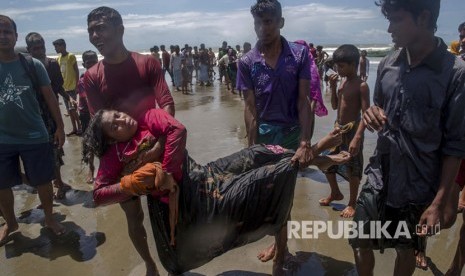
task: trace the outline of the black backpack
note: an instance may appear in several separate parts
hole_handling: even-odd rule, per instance
[[[41,116],[43,120],[48,131],[49,135],[53,135],[56,130],[56,124],[52,117],[50,113],[46,102],[40,90],[39,79],[38,80],[36,69],[31,56],[28,54],[22,53],[18,53],[19,59],[22,65],[25,70],[31,81],[33,86],[33,90],[35,91],[37,100],[39,104]]]

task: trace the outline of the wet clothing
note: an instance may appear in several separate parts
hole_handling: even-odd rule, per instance
[[[370,222],[379,221],[383,225],[390,221],[389,227],[387,227],[387,231],[391,237],[387,237],[383,235],[380,239],[363,239],[358,237],[348,240],[353,248],[370,248],[379,250],[382,254],[385,248],[412,249],[419,251],[425,252],[426,243],[425,238],[415,235],[416,231],[416,227],[423,213],[429,205],[420,205],[410,204],[400,208],[394,208],[386,205],[386,194],[382,191],[375,190],[368,182],[363,187],[358,197],[353,220],[356,222],[363,222],[363,230],[357,228],[358,232],[362,231],[367,235],[375,235],[370,228]],[[406,222],[407,227],[410,234],[410,239],[407,235],[402,235],[395,237],[396,232],[399,222]]]
[[[374,104],[382,108],[387,116],[387,123],[379,135],[374,155],[366,169],[367,181],[360,194],[356,204],[354,222],[367,222],[364,227],[366,234],[370,231],[368,222],[378,220],[395,222],[392,227],[395,231],[396,223],[406,220],[410,233],[414,233],[421,216],[436,195],[440,181],[443,155],[463,158],[465,154],[465,120],[464,116],[465,94],[465,64],[447,51],[447,47],[442,40],[438,38],[438,46],[418,66],[411,68],[408,61],[406,48],[393,52],[381,61],[378,71],[374,95]],[[382,250],[387,247],[408,248],[424,251],[425,239],[414,235],[410,238],[369,240],[354,239],[349,241],[353,247],[374,247]]]
[[[258,132],[257,141],[258,144],[277,145],[290,149],[295,150],[299,147],[300,143],[300,137],[301,131],[300,126],[285,127],[268,124],[260,124],[258,128]]]
[[[149,212],[153,231],[160,260],[166,270],[177,275],[203,265],[212,259],[232,249],[258,240],[267,235],[275,235],[287,222],[291,211],[298,169],[292,166],[290,161],[295,152],[285,151],[277,146],[255,145],[251,147],[202,166],[198,164],[187,155],[183,167],[183,179],[179,186],[180,191],[178,211],[178,222],[176,226],[176,247],[170,246],[170,230],[168,220],[168,210],[167,205],[148,196]]]
[[[342,165],[336,165],[332,166],[325,171],[325,173],[338,173],[342,174],[344,178],[349,179],[351,175],[361,179],[363,170],[363,138],[361,139],[359,153],[351,158],[348,162]],[[342,143],[337,147],[328,152],[328,154],[336,154],[342,151],[349,151],[349,147],[352,140],[355,136],[359,127],[360,121],[356,121],[351,123],[349,127],[345,128],[344,126],[337,123],[334,125],[342,130]],[[347,170],[345,173],[340,171],[345,171],[347,167],[351,170],[351,174],[349,175]]]
[[[125,166],[136,158],[141,151],[152,148],[156,141],[161,136],[166,136],[165,148],[162,161],[162,167],[164,172],[172,173],[175,180],[180,180],[182,176],[181,166],[184,160],[184,155],[186,139],[186,132],[185,127],[168,114],[166,111],[159,109],[151,109],[138,119],[138,130],[134,137],[129,141],[110,145],[102,158],[100,158],[100,164],[94,186],[93,196],[94,202],[98,205],[103,205],[124,202],[132,197],[115,191],[120,185],[120,179],[122,175],[128,173],[124,171]]]
[[[0,144],[0,189],[10,188],[14,186],[22,184],[21,170],[20,165],[20,158],[22,162],[25,174],[29,182],[28,185],[35,187],[41,185],[50,183],[55,177],[55,166],[53,152],[53,145],[48,142],[37,144]]]
[[[181,54],[177,55],[178,54],[174,53],[171,56],[170,64],[173,74],[174,81],[174,85],[179,88],[182,84],[182,79],[181,64],[182,58],[183,58]]]
[[[309,59],[311,76],[310,91],[310,100],[316,102],[314,112],[316,116],[322,117],[327,115],[328,111],[324,104],[321,91],[321,82],[320,77],[318,72],[318,68],[316,64],[313,55],[309,50]],[[306,42],[302,40],[299,40],[294,42],[296,43],[307,46]]]
[[[209,82],[209,77],[208,72],[210,64],[209,60],[209,56],[207,50],[200,50],[199,53],[199,60],[200,70],[199,79],[197,79],[201,82]]]
[[[134,52],[130,52],[128,58],[120,64],[108,64],[103,59],[84,73],[84,87],[87,96],[89,111],[92,114],[103,108],[114,109],[127,113],[134,118],[138,118],[148,110],[157,106],[161,108],[170,105],[174,105],[173,99],[164,78],[159,62],[151,57],[146,55],[142,55]]]
[[[282,50],[277,62],[275,70],[267,65],[257,45],[240,59],[238,64],[237,79],[237,89],[243,91],[252,90],[255,95],[255,102],[258,119],[257,124],[264,123],[286,127],[291,127],[299,124],[299,115],[297,107],[299,92],[299,80],[303,79],[310,80],[310,67],[308,50],[305,46],[288,41],[281,36]]]
[[[387,117],[387,123],[378,134],[378,139],[375,151],[365,171],[368,183],[376,190],[382,190],[385,185],[388,189],[387,194],[386,204],[395,208],[401,208],[412,204],[419,205],[429,204],[435,197],[439,186],[442,167],[442,159],[443,155],[465,158],[465,75],[465,63],[447,51],[447,47],[441,39],[437,38],[438,44],[435,50],[421,62],[418,66],[411,68],[408,63],[406,49],[394,51],[384,58],[379,65],[373,100],[375,104],[383,109]],[[381,166],[381,158],[387,158],[390,165],[388,171]],[[387,173],[389,177],[389,183],[385,183],[382,176]]]
[[[38,98],[41,92],[36,90],[31,80],[21,62],[19,59],[9,62],[0,62],[0,144],[37,144],[49,142],[49,134],[42,118]],[[50,80],[43,65],[39,60],[32,58],[39,86],[41,87],[50,85]]]

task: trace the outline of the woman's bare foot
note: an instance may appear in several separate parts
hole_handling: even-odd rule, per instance
[[[426,259],[425,252],[421,251],[419,251],[416,255],[416,267],[419,268],[423,270],[427,270],[428,268],[427,260]]]
[[[19,226],[17,222],[15,221],[13,225],[7,225],[6,223],[0,231],[0,246],[2,246],[8,242],[8,239],[9,235],[17,230],[18,230]]]
[[[340,216],[344,218],[350,218],[354,216],[355,212],[355,210],[353,206],[349,205],[342,211],[341,210]]]
[[[338,201],[344,199],[344,195],[340,193],[336,194],[331,194],[327,197],[325,198],[321,198],[319,201],[320,206],[329,206],[332,201]]]
[[[258,259],[263,262],[266,262],[273,259],[275,255],[276,251],[276,248],[275,243],[273,243],[267,248],[261,251],[257,256]]]

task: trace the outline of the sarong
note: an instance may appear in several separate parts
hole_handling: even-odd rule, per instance
[[[200,165],[187,155],[183,167],[183,179],[179,187],[180,191],[179,200],[179,215],[176,227],[176,247],[170,246],[170,234],[167,205],[148,195],[148,205],[152,228],[160,261],[166,270],[174,274],[180,274],[203,265],[212,259],[234,248],[256,241],[267,235],[275,235],[287,222],[291,211],[298,168],[291,165],[290,160],[295,153],[291,150],[276,152],[273,148],[260,145],[256,145],[224,158],[219,159],[206,165]]]

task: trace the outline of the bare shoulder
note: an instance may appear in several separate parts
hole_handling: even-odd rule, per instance
[[[369,87],[367,82],[360,80],[360,89],[361,91],[368,90],[369,90]]]

